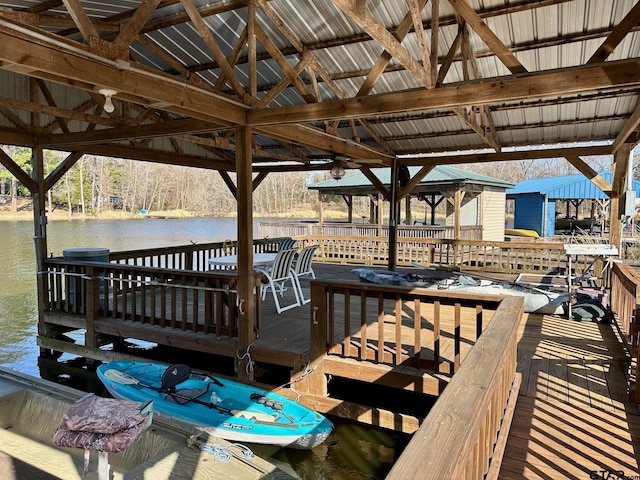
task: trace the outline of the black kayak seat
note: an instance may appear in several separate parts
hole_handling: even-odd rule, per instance
[[[161,378],[161,390],[170,393],[175,392],[176,386],[190,378],[191,374],[191,367],[183,364],[176,364],[168,366]]]

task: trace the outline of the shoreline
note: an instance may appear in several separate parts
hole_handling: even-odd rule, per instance
[[[191,212],[179,211],[150,211],[145,216],[138,213],[120,212],[109,211],[98,215],[94,214],[89,214],[83,215],[77,212],[70,217],[67,212],[56,212],[47,213],[47,221],[73,221],[96,220],[132,220],[146,218],[154,219],[169,218],[173,219],[188,218],[237,218],[236,213],[230,214],[217,215],[209,214],[199,214]],[[279,214],[268,214],[256,216],[255,218],[289,219],[294,220],[302,219],[317,218],[317,212],[309,211],[296,211]],[[0,211],[0,221],[33,221],[33,211],[12,212]],[[332,220],[346,220],[347,216],[345,212],[337,211],[324,212],[324,218]]]

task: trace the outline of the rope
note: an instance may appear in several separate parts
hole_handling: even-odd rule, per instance
[[[188,444],[196,447],[200,450],[213,456],[213,459],[221,463],[228,463],[234,456],[246,460],[252,459],[254,455],[250,448],[238,443],[233,443],[227,446],[224,446],[218,443],[208,444],[205,442],[197,439],[197,435],[193,435],[188,440]],[[234,453],[233,448],[239,449],[240,453]]]
[[[253,344],[252,342],[251,344],[249,344],[245,353],[241,356],[240,356],[238,350],[236,353],[237,358],[241,361],[246,357],[248,357],[248,361],[246,367],[246,372],[248,376],[252,376],[254,369],[255,362],[252,359],[250,353],[250,349]]]
[[[292,392],[296,393],[296,397],[294,401],[298,404],[302,395],[296,391],[293,385],[303,380],[307,376],[313,372],[317,367],[316,365],[310,368],[310,362],[308,362],[306,367],[304,371],[297,377],[288,382],[281,385],[273,390],[278,390],[284,388],[288,386]]]

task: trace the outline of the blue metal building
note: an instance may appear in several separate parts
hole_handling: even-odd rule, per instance
[[[519,183],[506,191],[507,198],[515,200],[514,228],[534,230],[542,236],[552,237],[555,233],[556,207],[557,201],[608,200],[608,196],[586,177],[581,174],[544,178],[527,180]],[[633,180],[631,194],[626,197],[632,200],[640,197],[640,181]],[[611,172],[602,172],[598,174],[610,183],[612,182]]]

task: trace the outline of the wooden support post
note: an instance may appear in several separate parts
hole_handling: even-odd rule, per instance
[[[391,179],[390,198],[389,217],[388,242],[388,269],[391,271],[395,271],[397,267],[397,226],[399,215],[399,203],[397,198],[399,185],[398,182],[398,167],[395,161],[391,172]]]
[[[405,198],[405,220],[406,220],[405,224],[410,226],[413,222],[411,208],[411,195],[407,195]]]
[[[382,211],[383,195],[379,193],[377,194],[376,211],[376,221],[378,228],[377,236],[381,236],[382,232]]]
[[[44,313],[47,307],[48,278],[45,274],[45,262],[47,255],[47,245],[46,230],[47,220],[45,199],[46,201],[44,182],[44,156],[42,147],[35,147],[32,151],[32,178],[35,182],[36,188],[33,193],[34,239],[37,279],[38,329],[38,335],[46,335],[46,328],[44,322]]]
[[[251,368],[247,368],[250,360],[249,351],[251,345],[255,339],[254,318],[253,250],[252,192],[252,130],[247,127],[236,127],[236,161],[237,183],[237,232],[238,268],[237,272],[238,282],[237,286],[238,316],[238,356],[236,368],[238,378],[243,379],[253,380],[253,372]],[[256,296],[261,293],[255,292]]]
[[[630,146],[625,144],[618,150],[614,153],[614,160],[612,188],[610,210],[610,222],[609,243],[618,248],[618,252],[622,252],[622,222],[624,218],[624,203],[622,200],[627,182],[627,175],[630,150]]]

